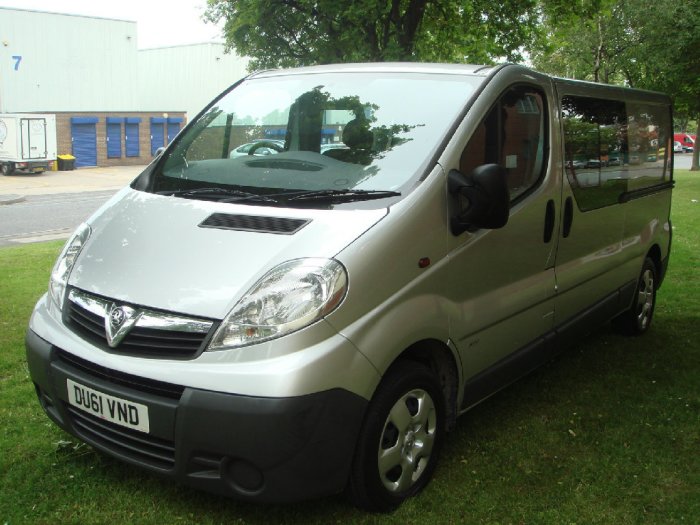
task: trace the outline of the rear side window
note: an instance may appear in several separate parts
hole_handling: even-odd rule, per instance
[[[628,103],[627,107],[628,113],[628,136],[630,147],[630,163],[628,167],[628,192],[640,190],[670,181],[670,157],[672,153],[672,133],[668,108],[661,106]]]
[[[544,171],[544,153],[546,149],[546,115],[544,94],[531,86],[516,86],[504,93],[475,131],[462,153],[460,161],[460,172],[467,174],[482,164],[496,163],[506,168],[508,185],[511,201],[515,201],[537,185]]]
[[[562,99],[562,118],[564,130],[565,165],[567,176],[580,210],[587,211],[615,204],[630,192],[647,189],[668,181],[670,176],[668,157],[670,150],[670,117],[666,106],[635,104],[617,100],[611,100],[588,97],[567,96]]]

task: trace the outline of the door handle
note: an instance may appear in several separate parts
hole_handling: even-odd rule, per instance
[[[571,196],[570,196],[565,200],[563,223],[563,237],[567,239],[570,234],[573,220],[573,200]]]
[[[551,240],[553,235],[555,220],[555,206],[554,201],[551,199],[547,202],[546,209],[544,225],[544,231],[543,240],[545,244],[549,243]]]

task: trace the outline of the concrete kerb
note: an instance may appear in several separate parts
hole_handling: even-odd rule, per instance
[[[9,194],[0,194],[0,205],[8,205],[17,203],[25,201],[25,197],[21,195]]]
[[[117,190],[127,185],[142,172],[145,166],[125,166],[84,168],[68,171],[48,171],[41,174],[15,174],[8,176],[0,177],[0,205],[21,202],[29,195],[38,195],[62,193],[76,193],[92,191]]]

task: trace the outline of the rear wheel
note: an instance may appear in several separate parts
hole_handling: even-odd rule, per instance
[[[15,171],[15,167],[14,163],[10,162],[6,162],[8,163],[2,163],[0,167],[0,172],[5,176],[11,175]]]
[[[655,307],[658,282],[657,271],[656,266],[651,258],[646,257],[638,282],[637,287],[632,305],[630,309],[619,316],[614,321],[614,326],[620,331],[628,335],[639,335],[647,331],[651,324]]]
[[[387,512],[393,510],[406,499],[416,494],[426,486],[435,468],[444,430],[444,399],[438,381],[432,372],[420,364],[405,362],[395,366],[382,382],[370,404],[358,441],[347,494],[354,504],[367,510]]]

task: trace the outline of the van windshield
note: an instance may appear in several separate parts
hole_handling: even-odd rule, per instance
[[[384,207],[407,193],[424,173],[435,151],[482,79],[463,75],[406,73],[352,73],[294,74],[248,79],[219,98],[178,136],[156,167],[151,192],[187,198],[270,205],[324,208],[351,203],[355,206]]]

